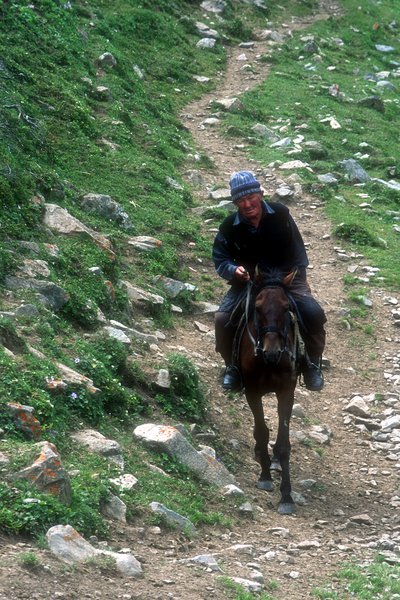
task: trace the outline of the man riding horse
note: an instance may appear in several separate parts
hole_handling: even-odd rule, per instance
[[[324,383],[321,367],[321,359],[325,344],[325,334],[324,325],[326,318],[323,309],[313,297],[306,276],[306,269],[309,263],[303,240],[296,224],[285,205],[273,202],[266,202],[263,198],[264,192],[254,174],[248,171],[240,171],[233,174],[230,179],[231,200],[237,207],[237,212],[226,217],[220,226],[213,245],[212,256],[218,275],[230,283],[230,288],[224,297],[215,316],[216,351],[220,353],[226,364],[222,385],[225,390],[238,391],[242,388],[240,372],[232,357],[236,327],[231,316],[233,310],[246,295],[247,284],[254,276],[256,265],[260,264],[263,268],[274,268],[286,273],[296,270],[296,274],[289,287],[290,297],[295,304],[306,352],[302,367],[304,382],[308,390],[321,391]]]

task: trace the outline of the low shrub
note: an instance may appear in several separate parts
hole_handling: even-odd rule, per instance
[[[356,223],[345,223],[338,225],[335,229],[334,234],[338,237],[342,239],[358,245],[363,245],[375,247],[383,247],[384,245],[381,239],[377,237],[374,233],[370,231],[363,225]]]
[[[171,354],[168,358],[168,366],[171,382],[171,386],[168,392],[158,394],[157,399],[160,405],[167,414],[179,418],[198,421],[204,418],[206,411],[206,403],[204,394],[200,384],[199,377],[196,368],[188,358],[179,354]]]

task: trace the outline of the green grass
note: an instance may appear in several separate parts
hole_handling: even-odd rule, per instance
[[[226,577],[220,577],[218,582],[220,586],[224,589],[227,596],[230,600],[252,600],[255,596],[255,593],[247,590],[241,585],[230,579]],[[266,592],[259,592],[256,596],[259,600],[273,600],[273,596],[272,596]],[[275,589],[274,583],[271,587]]]
[[[43,535],[51,527],[60,522],[67,522],[77,529],[82,535],[90,535],[94,534],[105,535],[108,530],[106,525],[99,513],[99,506],[92,487],[82,494],[78,493],[74,489],[74,499],[71,506],[67,507],[50,494],[38,492],[35,488],[24,483],[13,483],[12,487],[1,481],[0,488],[1,507],[0,512],[0,528],[4,533],[27,535],[34,537],[38,535]]]
[[[148,523],[160,523],[160,518],[149,510],[149,504],[154,501],[159,502],[190,520],[196,527],[220,525],[226,527],[230,527],[236,518],[232,500],[215,494],[215,489],[194,477],[189,471],[165,453],[155,454],[139,446],[133,446],[127,433],[116,436],[114,428],[114,436],[124,448],[125,472],[133,473],[138,479],[138,484],[131,490],[112,489],[127,505],[127,520],[135,520],[140,517]],[[166,475],[149,470],[148,463],[158,466]]]
[[[76,471],[75,475],[71,477],[72,499],[70,506],[63,504],[56,496],[39,491],[27,481],[13,478],[13,474],[30,465],[38,455],[38,450],[29,443],[10,440],[2,443],[2,450],[12,457],[8,470],[11,486],[5,480],[0,483],[0,529],[7,533],[29,535],[35,537],[44,535],[50,527],[61,522],[68,523],[75,528],[83,535],[95,534],[106,535],[108,528],[100,513],[100,505],[109,495],[111,488],[110,477],[118,475],[118,469],[105,459],[82,451],[82,447],[78,449],[64,438],[64,442],[58,441],[57,448],[62,456],[63,467],[68,471]],[[51,431],[46,439],[54,441]]]
[[[169,356],[167,364],[171,382],[170,389],[164,392],[160,392],[157,396],[156,400],[166,414],[178,418],[182,418],[187,421],[193,420],[198,422],[202,422],[206,414],[206,405],[205,394],[200,382],[198,373],[196,369],[189,359],[182,355],[176,353]]]
[[[25,568],[30,570],[34,570],[41,566],[41,562],[39,557],[32,551],[27,551],[19,554],[17,558],[19,563]]]
[[[333,224],[333,233],[351,251],[362,253],[371,265],[381,268],[380,276],[388,288],[396,289],[400,288],[400,276],[397,268],[400,258],[399,234],[392,229],[396,222],[389,211],[400,211],[400,193],[372,181],[360,187],[349,184],[339,162],[351,158],[358,160],[371,177],[388,180],[399,175],[397,166],[399,158],[398,141],[394,126],[400,115],[398,91],[383,90],[365,76],[394,68],[389,62],[399,60],[396,30],[389,27],[389,23],[399,15],[394,0],[384,0],[377,5],[369,1],[360,6],[351,0],[345,0],[342,18],[318,22],[306,30],[313,34],[318,48],[318,58],[304,50],[303,31],[297,32],[284,45],[281,52],[274,52],[270,58],[271,68],[267,81],[252,91],[240,96],[245,110],[225,116],[224,131],[239,130],[245,138],[253,138],[247,152],[264,166],[276,160],[283,162],[296,158],[309,163],[314,171],[299,170],[305,186],[326,201],[326,210]],[[326,151],[326,159],[314,159],[304,146],[300,154],[287,155],[285,150],[270,148],[270,144],[262,140],[255,140],[251,128],[258,121],[277,131],[284,125],[287,129],[279,136],[295,138],[300,132],[307,141],[318,141]],[[334,172],[340,181],[336,189],[326,189],[315,181],[318,173]],[[386,110],[382,112],[357,104],[359,100],[372,95],[380,96]],[[376,44],[393,46],[397,49],[390,53],[378,52]],[[324,119],[333,116],[342,126],[333,130]],[[337,85],[343,96],[339,99],[328,92],[333,83]],[[367,212],[360,205],[364,202],[371,203],[371,211]],[[343,45],[337,45],[336,38],[343,40]]]
[[[235,517],[234,507],[166,457],[148,454],[126,437],[135,423],[151,415],[167,423],[208,420],[205,394],[193,363],[178,354],[156,367],[169,367],[174,383],[170,392],[158,396],[142,366],[148,350],[137,342],[129,348],[104,336],[98,314],[131,325],[145,316],[151,328],[173,326],[170,300],[138,315],[119,282],[124,279],[164,296],[152,280],[156,274],[189,281],[192,263],[210,261],[210,241],[201,235],[201,220],[190,211],[195,202],[182,174],[190,168],[214,168],[206,154],[196,163],[192,139],[178,117],[190,101],[215,88],[226,63],[226,46],[253,38],[253,30],[277,26],[290,15],[304,16],[316,9],[316,0],[282,0],[263,10],[244,4],[228,3],[224,22],[217,24],[225,43],[218,42],[213,50],[198,50],[195,22],[206,18],[197,3],[185,0],[153,2],[134,0],[78,0],[71,5],[45,0],[12,0],[0,6],[0,282],[0,308],[7,312],[14,304],[33,303],[39,316],[0,320],[0,332],[14,356],[0,349],[1,395],[0,427],[6,432],[1,450],[13,455],[11,472],[29,463],[31,443],[24,440],[3,405],[10,401],[32,405],[41,424],[44,438],[57,443],[65,468],[80,471],[73,481],[73,502],[70,508],[22,483],[0,483],[0,530],[41,537],[49,526],[67,520],[83,534],[106,533],[99,503],[115,490],[109,482],[110,466],[106,461],[70,447],[67,433],[89,424],[123,443],[127,469],[140,479],[137,490],[124,493],[129,518],[155,519],[148,511],[149,501],[160,501],[187,517],[197,526],[229,525]],[[303,185],[323,200],[337,241],[380,268],[380,277],[370,282],[396,291],[400,288],[398,236],[392,211],[399,211],[399,193],[372,182],[360,187],[347,184],[337,162],[361,152],[370,154],[361,162],[372,176],[384,179],[399,177],[398,134],[399,101],[396,92],[379,90],[363,75],[387,69],[390,60],[399,60],[398,51],[388,54],[376,52],[375,43],[396,44],[398,33],[388,25],[397,18],[395,1],[363,2],[344,0],[344,17],[312,25],[322,61],[305,55],[300,31],[263,60],[272,63],[269,81],[243,96],[244,112],[225,116],[224,130],[241,130],[243,137],[253,137],[251,127],[257,120],[273,127],[287,126],[287,136],[303,131],[307,140],[318,140],[326,150],[326,158],[314,160],[306,150],[296,157],[311,162],[314,172],[302,171]],[[26,259],[46,261],[50,272],[49,280],[69,293],[69,301],[58,313],[50,311],[32,289],[6,293],[6,279]],[[43,227],[43,201],[57,204],[110,240],[115,258],[84,236],[62,236]],[[126,212],[134,227],[127,233],[116,222],[82,208],[81,197],[88,192],[107,194]],[[91,379],[100,392],[93,395],[82,385],[71,385],[54,395],[47,383],[61,376],[54,363],[61,362]],[[354,300],[360,282],[347,280],[351,318],[370,340],[373,336],[367,309]],[[152,235],[163,243],[151,253],[126,253],[129,236]],[[287,156],[259,141],[249,146],[249,153],[264,165]],[[200,273],[196,299],[214,300],[219,290],[211,277]],[[359,99],[378,92],[385,104],[384,114],[357,104]],[[316,180],[317,173],[337,172],[340,182],[335,189],[323,188]],[[219,457],[233,472],[239,461],[218,442]],[[170,474],[168,478],[149,473],[144,461],[156,463]],[[99,66],[98,57],[108,51],[116,58],[116,67]],[[331,114],[343,127],[336,131],[320,120]],[[193,300],[186,295],[175,302],[188,314]],[[331,85],[336,82],[344,96],[341,101],[328,94]],[[360,193],[367,194],[373,212],[362,210]],[[212,210],[202,217],[219,221],[224,211]],[[43,353],[46,359],[37,359],[29,351],[27,343]],[[198,84],[193,75],[208,75],[210,83]],[[100,98],[97,86],[109,88],[109,98]],[[184,189],[171,188],[166,178],[175,179]],[[334,37],[342,37],[345,46],[336,45]],[[31,504],[23,501],[32,496],[39,501]],[[30,249],[20,243],[34,242]],[[295,129],[305,122],[306,130]]]
[[[350,565],[345,567],[339,572],[335,582],[324,587],[314,590],[313,595],[322,600],[337,600],[347,598],[355,598],[359,600],[391,600],[398,597],[400,593],[400,569],[398,565],[394,566],[387,563],[378,555],[374,562],[368,566],[363,567],[355,565]]]
[[[83,212],[78,199],[83,192],[94,191],[110,195],[126,209],[135,225],[135,232],[166,236],[170,231],[194,236],[195,228],[184,222],[183,214],[190,202],[190,194],[178,193],[165,185],[167,175],[180,180],[179,169],[185,159],[188,136],[177,119],[177,110],[203,89],[191,78],[195,73],[210,74],[223,65],[224,55],[220,45],[212,53],[198,50],[194,43],[197,37],[187,34],[183,23],[178,21],[174,10],[185,10],[186,2],[175,3],[173,12],[165,4],[158,13],[135,2],[93,3],[90,20],[80,8],[79,2],[71,11],[44,0],[32,7],[27,3],[12,3],[2,6],[2,23],[0,45],[8,56],[0,75],[4,83],[1,119],[6,133],[0,145],[0,154],[3,160],[3,201],[9,210],[2,212],[2,237],[10,231],[15,238],[25,234],[38,223],[40,212],[28,198],[34,192],[42,192],[48,200],[60,203],[90,226],[101,226],[104,232],[118,232],[115,226]],[[101,75],[96,74],[98,56],[105,50],[114,54],[118,63],[115,68],[105,67]],[[112,100],[105,102],[97,100],[94,91],[97,84],[111,89]],[[115,153],[99,143],[104,138],[119,146]],[[153,202],[158,208],[149,226],[148,211]],[[142,81],[132,67],[137,64],[145,75]],[[30,51],[33,41],[41,38],[34,54]]]

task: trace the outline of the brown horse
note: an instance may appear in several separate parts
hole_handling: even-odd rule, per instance
[[[289,427],[294,399],[294,392],[302,358],[302,343],[298,331],[294,308],[288,296],[287,289],[295,275],[295,271],[284,276],[275,271],[262,272],[257,268],[253,283],[249,287],[246,305],[246,310],[238,347],[238,362],[241,373],[246,398],[254,418],[255,456],[261,467],[261,473],[257,484],[257,488],[269,491],[273,489],[271,469],[281,470],[280,500],[278,512],[282,514],[293,514],[295,507],[291,494],[291,488],[289,464],[290,454]],[[272,463],[268,452],[269,430],[265,422],[262,400],[263,394],[275,392],[277,398],[279,423],[277,436],[273,449]]]

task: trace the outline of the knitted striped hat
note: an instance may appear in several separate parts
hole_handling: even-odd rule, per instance
[[[255,177],[254,174],[248,171],[239,171],[232,174],[230,179],[230,183],[231,197],[234,203],[244,196],[255,193],[261,193],[261,188],[260,184]]]

